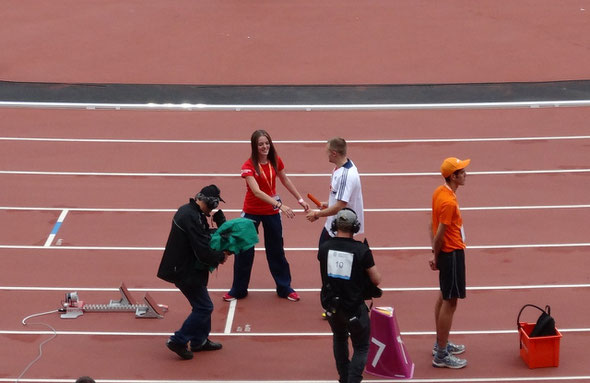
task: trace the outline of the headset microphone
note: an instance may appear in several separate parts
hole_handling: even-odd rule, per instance
[[[353,233],[353,234],[357,233],[360,229],[361,224],[358,220],[356,213],[352,209],[348,208],[343,208],[337,213],[335,218],[332,222],[331,226],[330,231],[334,233],[339,230],[345,230]]]

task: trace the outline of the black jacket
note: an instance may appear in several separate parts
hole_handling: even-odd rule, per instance
[[[188,204],[182,205],[174,215],[171,229],[159,268],[157,276],[162,279],[172,283],[185,285],[190,284],[207,285],[209,271],[215,269],[224,258],[223,252],[215,251],[210,248],[211,231],[206,217],[195,200],[191,198]]]

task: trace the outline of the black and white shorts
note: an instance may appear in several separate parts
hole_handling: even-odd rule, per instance
[[[439,270],[439,283],[443,299],[448,300],[454,298],[458,298],[462,299],[466,297],[466,282],[465,259],[465,254],[463,249],[447,252],[440,252],[437,259],[437,266]]]

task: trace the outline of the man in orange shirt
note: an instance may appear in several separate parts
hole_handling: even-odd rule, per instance
[[[452,324],[453,316],[457,306],[457,300],[465,298],[466,283],[465,272],[465,238],[462,219],[455,193],[458,187],[465,185],[466,175],[465,169],[470,163],[469,159],[462,161],[457,158],[452,157],[444,160],[441,166],[441,173],[446,182],[434,191],[432,199],[432,220],[430,229],[433,257],[430,263],[431,270],[439,270],[439,282],[441,291],[435,305],[435,318],[437,338],[433,350],[433,366],[458,369],[467,366],[467,361],[454,356],[465,352],[465,346],[454,344],[448,341],[449,334]]]

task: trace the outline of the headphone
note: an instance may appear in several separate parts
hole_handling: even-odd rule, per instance
[[[346,207],[340,210],[342,211],[346,210],[353,213],[355,218],[354,217],[354,221],[350,224],[349,225],[347,221],[342,221],[343,223],[345,222],[348,224],[345,226],[350,226],[350,229],[345,231],[350,231],[354,234],[356,234],[360,229],[361,223],[359,222],[355,211],[352,209]],[[339,226],[338,221],[338,217],[336,217],[332,222],[330,230],[333,234],[337,231]]]
[[[199,192],[196,196],[197,199],[203,201],[206,205],[208,209],[213,210],[217,208],[219,204],[220,200],[219,198],[206,196],[203,194]]]

